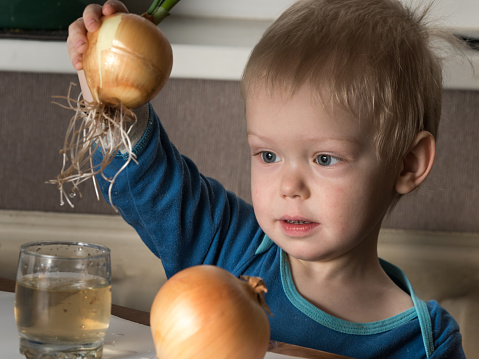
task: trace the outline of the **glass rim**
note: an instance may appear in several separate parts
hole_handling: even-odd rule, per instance
[[[37,257],[46,258],[52,258],[64,260],[90,260],[102,258],[106,255],[110,256],[111,252],[110,248],[103,245],[93,243],[77,241],[33,241],[22,244],[20,248],[20,253],[23,253]],[[30,247],[39,246],[48,246],[51,245],[62,245],[84,247],[96,249],[101,251],[101,253],[93,255],[82,257],[73,257],[59,256],[48,254],[44,254],[36,252],[29,250]]]

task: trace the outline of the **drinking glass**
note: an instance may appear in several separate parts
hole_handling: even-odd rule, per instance
[[[19,256],[15,296],[15,317],[20,339],[20,352],[28,359],[100,359],[102,355],[104,338],[109,325],[111,310],[111,269],[110,250],[106,247],[89,243],[53,241],[54,242],[33,242],[22,245]]]

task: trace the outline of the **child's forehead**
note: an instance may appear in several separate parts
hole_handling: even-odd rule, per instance
[[[275,103],[280,106],[293,106],[299,103],[321,112],[326,112],[332,116],[339,115],[356,121],[358,118],[356,111],[344,101],[330,91],[328,86],[312,86],[309,84],[303,84],[297,87],[287,86],[267,86],[263,84],[258,84],[251,87],[245,97],[247,112],[249,107],[254,106],[260,106],[266,103]]]
[[[246,112],[246,116],[248,132],[259,129],[271,132],[271,127],[281,126],[285,128],[290,128],[291,133],[296,132],[296,127],[301,126],[306,129],[305,138],[313,134],[312,132],[319,132],[323,133],[349,131],[363,133],[365,129],[369,134],[372,130],[370,122],[363,122],[349,109],[334,101],[331,97],[325,95],[321,96],[314,90],[308,86],[304,86],[292,92],[279,89],[277,91],[263,88],[258,89],[247,97]],[[308,128],[312,133],[307,133]]]

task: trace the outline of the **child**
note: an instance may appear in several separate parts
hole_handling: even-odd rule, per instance
[[[116,179],[111,197],[124,219],[136,229],[144,242],[162,261],[168,277],[184,268],[201,263],[219,265],[236,275],[262,276],[268,288],[266,300],[274,315],[270,318],[272,339],[357,358],[464,358],[459,329],[455,321],[436,301],[424,302],[417,297],[401,270],[377,257],[377,242],[382,220],[399,198],[417,188],[428,176],[434,161],[436,135],[441,107],[441,68],[439,60],[430,48],[430,34],[421,15],[412,13],[395,0],[302,0],[287,9],[268,30],[253,51],[244,73],[242,86],[246,107],[247,134],[252,156],[252,206],[227,191],[217,182],[200,174],[192,162],[179,154],[170,141],[152,107],[139,109],[138,114],[145,130],[133,139],[139,164],[132,164]],[[85,32],[96,30],[100,16],[127,9],[118,1],[109,1],[102,7],[93,4],[85,10],[84,17],[71,25],[68,46],[72,62],[77,71],[82,69],[81,56],[87,46]],[[118,156],[104,172],[112,177],[125,162]],[[103,193],[107,192],[109,184],[99,178]]]

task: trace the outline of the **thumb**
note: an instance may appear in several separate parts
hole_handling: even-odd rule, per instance
[[[78,76],[82,93],[83,97],[84,100],[88,102],[93,102],[93,97],[88,85],[85,75],[83,70],[79,70],[81,71],[77,71]]]

